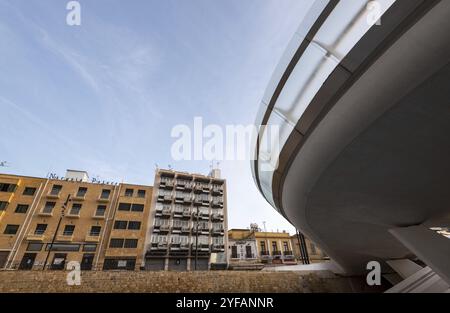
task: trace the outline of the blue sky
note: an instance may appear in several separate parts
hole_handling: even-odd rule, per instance
[[[192,125],[194,117],[201,116],[207,125],[254,124],[257,110],[266,86],[277,63],[308,8],[308,0],[136,0],[132,1],[112,0],[81,1],[81,26],[67,26],[66,21],[66,0],[0,0],[0,160],[8,160],[11,165],[2,172],[44,177],[51,171],[63,176],[67,168],[86,170],[92,175],[108,180],[145,184],[153,184],[155,164],[166,169],[169,164],[175,169],[208,174],[210,161],[174,161],[171,157],[171,129],[178,124]],[[248,227],[251,222],[266,222],[267,230],[294,230],[291,226],[268,205],[254,186],[248,161],[225,161],[220,164],[222,175],[228,182],[229,227]]]

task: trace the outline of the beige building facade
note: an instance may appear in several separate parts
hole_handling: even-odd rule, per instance
[[[229,247],[231,257],[231,261],[246,260],[244,259],[252,260],[257,259],[263,263],[282,264],[295,263],[291,239],[289,233],[285,232],[265,232],[258,229],[231,229],[228,233],[229,241],[232,243]],[[244,246],[246,252],[244,255],[238,251],[243,249]]]
[[[70,260],[79,262],[82,270],[121,269],[135,270],[144,265],[144,246],[152,196],[152,186],[146,186],[89,181],[87,172],[68,170],[65,177],[59,177],[52,175],[48,178],[41,178],[0,174],[0,268],[6,269],[36,270],[45,268],[55,270],[64,269]]]

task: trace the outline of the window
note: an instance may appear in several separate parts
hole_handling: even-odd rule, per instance
[[[17,232],[19,228],[19,225],[16,225],[8,224],[5,229],[4,232],[4,234],[13,235],[15,235]]]
[[[119,205],[118,210],[121,211],[130,211],[131,209],[131,204],[129,203],[119,203]]]
[[[139,221],[129,221],[128,225],[128,229],[137,230],[139,230],[141,226],[141,222]]]
[[[111,190],[107,189],[103,189],[100,197],[102,199],[109,199],[110,194]]]
[[[231,245],[232,250],[231,254],[231,258],[235,258],[234,259],[238,258],[237,250],[237,246],[233,245],[232,247]]]
[[[7,207],[9,203],[4,201],[0,201],[0,211],[6,210]]]
[[[29,196],[33,196],[35,194],[36,190],[36,188],[32,187],[25,187],[24,192],[23,190],[23,195]]]
[[[24,214],[26,213],[29,207],[29,205],[19,204],[18,204],[16,208],[15,213],[19,213]]]
[[[17,185],[14,184],[0,183],[0,192],[14,192],[16,189]]]
[[[99,205],[96,210],[95,215],[96,216],[98,217],[105,216],[106,209],[106,205]]]
[[[261,252],[266,252],[266,246],[264,241],[261,241],[260,244]]]
[[[44,234],[47,228],[47,224],[37,224],[36,227],[34,234],[36,235],[40,235]]]
[[[51,248],[52,246],[51,251],[60,251],[73,252],[71,251],[78,252],[80,249],[80,244],[71,244],[57,243],[52,244],[47,244],[46,246],[46,250],[47,252],[50,248],[51,245]]]
[[[146,192],[146,190],[138,190],[137,195],[138,198],[145,198]]]
[[[138,242],[138,240],[136,239],[125,239],[124,248],[137,248]]]
[[[272,251],[278,251],[277,246],[277,244],[274,240],[272,243]]]
[[[74,225],[65,225],[65,227],[63,233],[64,236],[72,236],[74,231],[75,227]]]
[[[127,227],[127,221],[116,220],[114,224],[114,229],[126,229]]]
[[[55,202],[46,202],[46,203],[42,212],[47,214],[51,214],[56,204]]]
[[[108,247],[113,248],[122,248],[124,243],[124,239],[112,238],[110,242],[110,246]]]
[[[81,211],[82,204],[78,203],[73,203],[72,207],[70,211],[70,215],[79,215],[80,213],[80,209]]]
[[[103,270],[131,270],[131,271],[135,269],[136,261],[136,259],[119,259],[105,258],[103,268]]]
[[[87,188],[85,187],[79,187],[78,191],[76,195],[76,197],[83,198],[85,197],[87,190]]]
[[[134,190],[132,189],[128,189],[128,187],[125,191],[125,197],[132,197],[133,195]]]
[[[285,252],[288,251],[289,251],[288,242],[283,242],[283,248]]]
[[[33,243],[29,243],[27,247],[26,251],[41,251],[43,246],[43,243],[35,243],[31,242]]]
[[[86,252],[91,252],[96,251],[97,245],[95,244],[84,244],[83,247],[83,251]]]
[[[89,236],[99,236],[101,231],[101,226],[92,226],[89,234],[91,235]]]
[[[131,208],[131,211],[138,212],[143,212],[144,210],[144,205],[142,204],[133,204]]]
[[[59,195],[60,191],[62,190],[62,186],[60,185],[53,185],[52,189],[50,193],[50,194],[55,196]]]

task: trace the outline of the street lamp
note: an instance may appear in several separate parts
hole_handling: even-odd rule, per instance
[[[53,235],[53,237],[50,245],[48,249],[47,255],[43,266],[43,270],[45,270],[47,263],[55,241],[56,239],[57,234],[59,230],[60,226],[62,220],[65,215],[65,211],[69,202],[71,201],[71,196],[69,193],[66,200],[62,206],[61,210],[61,214],[58,222],[57,227]]]

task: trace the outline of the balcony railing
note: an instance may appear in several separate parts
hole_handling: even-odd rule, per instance
[[[293,256],[293,251],[291,251],[287,250],[289,251],[284,251],[283,254],[285,256]]]
[[[170,225],[164,224],[165,225],[160,225],[159,228],[160,232],[166,232],[170,231]]]
[[[272,251],[272,255],[275,256],[281,256],[282,254],[282,252],[280,251]]]
[[[219,221],[223,220],[223,215],[221,214],[215,213],[211,215],[211,219],[215,221]]]
[[[162,213],[163,216],[170,216],[171,214],[171,209],[167,208],[164,208],[161,213]]]

